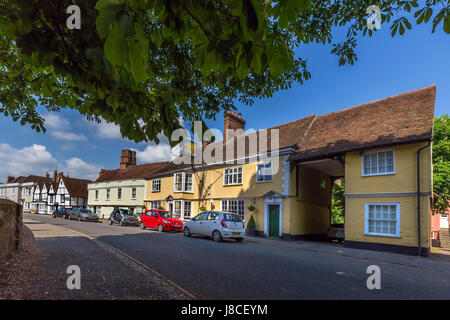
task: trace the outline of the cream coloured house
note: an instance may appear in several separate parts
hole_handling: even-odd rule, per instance
[[[107,219],[115,207],[131,210],[138,215],[142,214],[144,206],[145,182],[145,177],[153,173],[168,162],[159,162],[137,165],[136,162],[136,155],[135,151],[129,150],[122,150],[120,165],[119,169],[107,170],[101,169],[99,176],[95,182],[88,184],[88,207],[101,218]]]

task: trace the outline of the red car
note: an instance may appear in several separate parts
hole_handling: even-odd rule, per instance
[[[161,232],[168,230],[178,231],[181,232],[183,228],[183,223],[181,219],[176,218],[169,212],[162,210],[156,210],[152,209],[145,211],[141,218],[140,227],[141,229],[150,228],[154,228]]]

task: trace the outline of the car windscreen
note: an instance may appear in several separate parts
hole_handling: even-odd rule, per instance
[[[82,209],[81,208],[80,213],[91,214],[92,214],[92,211],[86,209]]]
[[[173,217],[172,213],[164,211],[159,211],[159,214],[161,218],[173,218]]]
[[[222,215],[224,215],[224,219],[225,221],[236,222],[242,222],[242,219],[240,218],[241,217],[235,214],[225,213]]]
[[[123,215],[132,216],[134,215],[132,211],[128,210],[124,209],[126,210],[120,210],[120,211]]]

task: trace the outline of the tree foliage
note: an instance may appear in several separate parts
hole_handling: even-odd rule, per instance
[[[434,212],[439,213],[444,213],[448,209],[450,198],[450,143],[449,139],[450,133],[450,120],[448,115],[446,114],[434,119],[433,145],[433,190],[438,196],[434,204]]]
[[[344,184],[344,179],[341,179],[339,184],[334,184],[332,188],[331,212],[332,214],[332,223],[337,224],[343,224],[345,219],[345,202],[344,193],[345,189]]]
[[[324,0],[126,0],[1,0],[0,5],[0,112],[38,130],[45,130],[43,118],[35,111],[38,104],[51,111],[67,108],[75,109],[91,120],[104,119],[119,125],[123,136],[136,141],[157,140],[157,134],[162,131],[167,135],[180,126],[179,119],[192,120],[214,118],[218,112],[234,108],[233,103],[235,99],[250,105],[253,99],[271,97],[275,91],[287,88],[310,77],[305,60],[294,56],[294,50],[302,44],[313,42],[333,44],[332,54],[338,55],[339,65],[352,64],[358,59],[355,53],[357,33],[372,35],[374,31],[367,27],[367,7],[375,3],[371,0],[352,1]],[[390,0],[380,2],[382,24],[391,22],[392,35],[402,34],[412,26],[407,18],[414,12],[414,19],[418,24],[432,21],[432,31],[442,28],[446,33],[450,33],[450,8],[448,0],[428,0],[420,7],[417,1]],[[81,8],[81,30],[68,30],[66,8],[74,3]],[[348,27],[347,38],[341,42],[333,41],[333,29],[342,26]]]

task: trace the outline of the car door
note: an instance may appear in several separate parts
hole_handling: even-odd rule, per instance
[[[157,228],[158,221],[159,217],[158,212],[153,210],[150,217],[149,218],[149,227],[152,228]]]
[[[142,215],[141,218],[141,222],[145,225],[143,226],[148,227],[150,226],[149,223],[149,219],[151,215],[151,211],[150,210],[146,210]]]
[[[202,232],[204,235],[211,236],[213,231],[219,228],[219,214],[216,212],[209,212],[209,213],[205,222],[203,225]]]
[[[204,212],[199,214],[191,220],[192,222],[189,226],[191,233],[199,234],[203,234],[204,224],[206,221],[207,216],[209,212]]]

